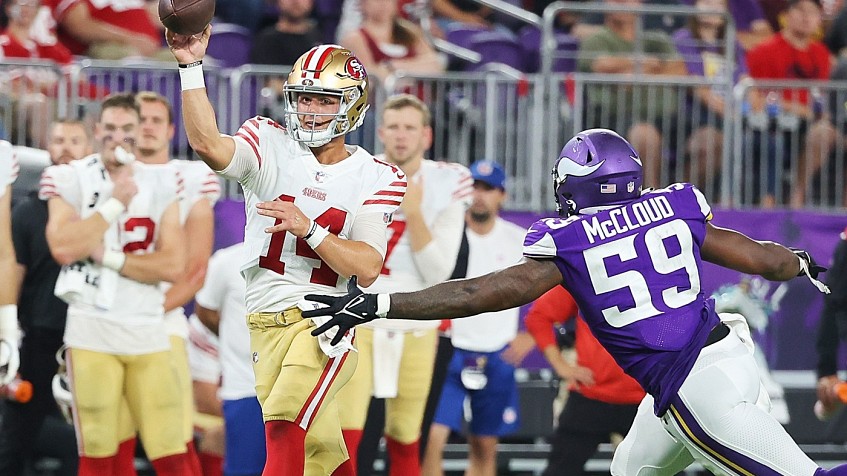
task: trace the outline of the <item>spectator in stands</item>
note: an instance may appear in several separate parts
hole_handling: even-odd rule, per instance
[[[722,163],[723,128],[726,90],[719,86],[697,86],[694,91],[687,99],[687,113],[682,119],[686,140],[686,153],[689,158],[687,180],[700,188],[715,194]],[[745,52],[737,41],[734,50],[735,65],[727,65],[726,34],[725,17],[711,14],[690,16],[688,26],[674,33],[673,39],[685,63],[689,75],[702,76],[721,82],[730,70],[735,83],[747,75]],[[702,10],[726,10],[726,0],[696,0],[695,7]]]
[[[830,24],[824,37],[824,42],[832,54],[838,58],[839,63],[844,62],[847,57],[847,4],[846,2],[836,14],[834,18]]]
[[[526,24],[506,15],[498,13],[491,8],[473,0],[432,0],[432,13],[443,31],[459,28],[500,28],[504,29],[517,28]],[[522,2],[515,0],[506,0],[507,3],[520,7]]]
[[[124,45],[129,55],[150,56],[157,52],[160,48],[160,41],[158,37],[153,41],[147,35],[140,35],[125,25],[108,23],[92,16],[88,2],[84,0],[42,0],[40,9],[31,30],[33,37],[44,44],[53,44],[57,42],[58,29],[62,30],[63,38],[71,38],[84,45],[105,42]]]
[[[685,26],[686,18],[682,15],[675,15],[664,13],[642,13],[643,28],[646,30],[658,30],[670,34]],[[604,15],[600,12],[591,12],[584,15],[581,21],[584,25],[598,26],[602,26]],[[643,4],[647,6],[668,7],[678,7],[684,0],[643,0]],[[551,4],[550,0],[543,0]]]
[[[335,37],[339,41],[350,33],[360,28],[362,23],[361,0],[343,0],[342,10],[336,30]],[[398,10],[400,17],[412,21],[416,20],[414,13],[421,12],[419,0],[397,0]],[[444,37],[433,21],[434,34],[439,37]]]
[[[158,19],[157,2],[149,0],[73,0],[75,5],[66,9],[65,18],[73,13],[70,9],[85,8],[87,12],[73,12],[78,15],[88,14],[88,19],[100,23],[85,23],[85,29],[90,24],[98,26],[102,33],[112,32],[118,35],[113,38],[110,34],[101,35],[83,34],[65,27],[65,20],[60,21],[59,40],[64,44],[76,55],[86,55],[99,59],[122,59],[129,56],[146,56],[161,60],[171,60],[172,56],[167,48],[162,47],[162,32],[163,26]],[[127,42],[126,34],[130,35],[133,39]],[[56,8],[65,8],[60,3]]]
[[[215,5],[215,15],[221,22],[236,24],[245,27],[253,33],[256,33],[259,29],[264,16],[265,6],[265,0],[216,0]]]
[[[609,3],[620,7],[620,11],[606,13],[604,20],[604,28],[581,42],[578,63],[578,71],[608,74],[630,75],[635,74],[660,75],[686,75],[685,66],[669,36],[659,31],[645,31],[640,38],[636,37],[638,16],[626,9],[641,4],[641,0],[605,0]],[[663,121],[668,129],[673,121],[670,117],[676,109],[673,99],[675,92],[666,96],[661,88],[657,91],[641,87],[598,85],[588,85],[586,125],[590,127],[610,126],[627,131],[626,137],[641,154],[645,169],[644,178],[645,186],[659,186],[662,150],[662,134],[659,127]],[[636,49],[642,53],[635,55]]]
[[[750,76],[755,79],[768,80],[829,80],[831,65],[829,52],[824,44],[813,37],[821,26],[821,7],[817,0],[791,0],[785,16],[786,24],[779,33],[748,52],[747,59]],[[777,102],[782,117],[791,116],[799,119],[795,128],[783,127],[789,141],[796,137],[801,140],[796,179],[791,188],[790,205],[797,208],[804,204],[810,183],[828,158],[835,142],[835,130],[826,113],[815,107],[815,98],[811,98],[808,89],[784,89],[781,95],[772,91],[766,96]],[[753,111],[764,111],[767,102],[757,97],[750,97]],[[772,204],[773,198],[764,200],[765,205]],[[785,167],[790,164],[772,164]]]
[[[527,313],[525,324],[542,353],[556,373],[569,388],[569,395],[555,430],[544,476],[570,476],[584,474],[584,465],[596,451],[600,443],[609,442],[613,433],[623,435],[628,432],[645,393],[638,383],[624,372],[596,339],[581,316],[578,316],[577,304],[566,289],[558,285],[538,298]],[[553,324],[562,323],[572,319],[576,319],[575,344],[577,364],[569,363],[563,356],[556,343]]]
[[[496,459],[498,439],[516,430],[518,426],[518,395],[513,366],[505,360],[503,354],[517,334],[519,315],[519,308],[513,308],[457,320],[452,323],[452,342],[454,350],[429,436],[422,474],[426,476],[443,476],[443,451],[451,431],[462,432],[465,425],[465,400],[469,399],[472,416],[468,425],[469,460],[466,475],[494,476],[497,471]],[[499,213],[506,198],[506,176],[502,166],[490,161],[476,161],[470,168],[474,184],[473,201],[466,214],[466,231],[469,247],[467,277],[476,277],[517,263],[522,257],[523,229],[499,217]]]
[[[48,129],[44,124],[49,124],[53,116],[54,103],[52,99],[59,78],[45,71],[27,70],[21,69],[3,78],[3,95],[9,95],[14,103],[18,115],[25,119],[21,121],[12,121],[11,135],[20,145],[29,144],[37,148],[45,148]],[[61,65],[69,64],[72,60],[71,53],[62,44],[41,42],[32,37],[30,32],[39,8],[40,0],[6,0],[5,9],[9,22],[7,27],[0,36],[0,58],[15,58],[39,60],[49,60]],[[25,131],[13,129],[17,124],[25,122],[27,126]]]
[[[396,71],[431,74],[442,73],[445,69],[445,62],[425,39],[423,32],[415,25],[399,16],[397,0],[361,0],[363,19],[361,28],[352,32],[342,39],[341,44],[352,51],[356,52],[369,74],[383,81]]]
[[[261,31],[255,39],[250,56],[250,62],[256,64],[279,65],[292,66],[296,60],[302,53],[321,43],[321,33],[316,24],[310,17],[313,6],[313,0],[278,0],[279,17],[276,24]]]
[[[761,4],[762,0],[727,0],[726,5],[734,21],[737,34],[737,39],[745,51],[749,50],[773,35],[774,30],[771,26],[764,12]],[[681,0],[682,3],[689,5],[695,5],[698,0]]]

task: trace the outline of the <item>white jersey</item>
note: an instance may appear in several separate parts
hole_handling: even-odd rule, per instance
[[[423,180],[422,212],[424,220],[431,233],[436,246],[445,254],[451,256],[450,262],[455,264],[461,242],[461,234],[464,227],[464,213],[472,200],[473,182],[468,168],[458,164],[424,160],[413,180]],[[409,235],[406,231],[406,222],[402,211],[398,211],[388,229],[388,246],[384,265],[379,277],[366,291],[372,293],[414,292],[450,278],[453,266],[443,275],[429,282],[424,277],[421,267],[428,265],[417,260],[411,246]],[[390,320],[384,319],[372,321],[369,326],[401,331],[410,331],[437,328],[440,321]],[[445,212],[450,214],[448,218],[453,223],[443,223]]]
[[[19,166],[16,155],[12,146],[9,142],[0,140],[0,198],[2,198],[5,194],[7,187],[15,182],[19,173]]]
[[[187,349],[191,380],[219,385],[221,378],[221,368],[218,337],[202,323],[195,314],[188,319],[189,333]]]
[[[100,279],[94,287],[96,300],[80,299],[70,303],[64,341],[69,346],[107,353],[135,355],[166,350],[169,344],[164,328],[163,313],[164,294],[158,285],[138,282],[86,261],[81,261],[72,265],[63,267],[63,272],[84,269],[99,274]],[[132,165],[138,191],[128,207],[104,234],[104,243],[106,247],[127,253],[142,254],[154,251],[162,217],[167,208],[181,198],[179,174],[171,167],[146,165],[135,161]],[[113,183],[98,153],[67,164],[48,167],[43,173],[39,197],[44,200],[59,197],[69,203],[84,220],[95,213],[102,204],[112,196]],[[63,279],[61,275],[56,288],[61,286]]]
[[[245,323],[246,308],[244,303],[245,291],[245,283],[238,271],[247,248],[242,242],[218,251],[210,258],[207,275],[203,288],[198,292],[195,299],[198,305],[210,310],[216,311],[220,314],[219,333],[219,357],[222,369],[222,383],[219,395],[222,400],[234,400],[255,396],[255,379],[252,366],[249,332]]]
[[[406,177],[398,168],[377,160],[365,150],[355,146],[346,146],[350,156],[333,165],[322,165],[316,159],[310,149],[290,138],[281,126],[269,119],[257,117],[247,120],[235,135],[237,160],[232,163],[249,163],[243,171],[235,171],[232,164],[220,173],[240,182],[244,190],[247,219],[245,232],[246,254],[241,268],[246,282],[247,312],[274,312],[293,307],[307,293],[344,295],[348,277],[338,275],[303,241],[286,232],[270,235],[263,230],[275,223],[272,218],[261,216],[255,211],[258,202],[276,200],[292,201],[305,215],[341,238],[350,239],[351,226],[358,216],[378,213],[387,225],[405,193]]]
[[[167,165],[176,169],[181,177],[184,192],[183,198],[180,202],[180,223],[184,226],[193,207],[200,199],[206,199],[213,207],[221,195],[221,187],[219,177],[202,161],[172,160]],[[184,339],[188,338],[188,324],[183,307],[178,307],[166,313],[165,320],[169,335],[177,336]],[[173,285],[162,281],[161,286],[164,293]]]
[[[498,217],[492,230],[487,235],[480,235],[468,228],[466,231],[468,239],[469,250],[467,278],[477,277],[519,263],[523,254],[523,242],[526,233],[525,229]],[[452,320],[452,342],[454,347],[465,350],[481,352],[492,352],[500,350],[511,342],[517,334],[519,315],[519,308],[514,308]]]

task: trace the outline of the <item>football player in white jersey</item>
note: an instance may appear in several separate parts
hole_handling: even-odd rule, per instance
[[[0,277],[6,285],[0,286],[0,385],[5,385],[12,381],[17,374],[19,363],[19,351],[18,346],[19,332],[17,316],[18,281],[15,277],[17,270],[16,258],[11,233],[11,205],[12,185],[18,176],[19,166],[11,144],[6,141],[0,141]]]
[[[389,227],[388,242],[385,263],[377,280],[369,289],[381,292],[415,291],[448,279],[455,266],[464,227],[464,215],[472,195],[472,181],[469,171],[464,166],[423,159],[431,144],[432,134],[429,108],[415,96],[404,94],[390,97],[384,105],[379,137],[384,144],[386,161],[400,167],[409,179],[408,189],[400,210]],[[385,432],[391,475],[414,475],[420,473],[419,442],[422,421],[431,382],[436,351],[438,322],[392,321],[374,321],[373,326],[360,328],[358,337],[359,365],[350,383],[341,390],[339,399],[344,433],[349,452],[354,453],[360,441],[371,396],[386,398],[386,425]]]
[[[181,195],[178,173],[168,169],[135,163],[133,153],[139,121],[139,109],[132,94],[117,94],[104,100],[95,134],[101,152],[68,164],[49,167],[42,176],[40,197],[48,201],[47,242],[56,261],[63,265],[54,293],[69,303],[65,335],[70,382],[75,404],[74,422],[78,438],[81,476],[119,474],[118,459],[120,408],[125,400],[157,475],[182,475],[191,472],[181,428],[172,424],[182,419],[178,381],[170,361],[170,346],[164,324],[164,295],[158,283],[177,280],[185,269],[178,201]]]
[[[262,473],[266,459],[266,444],[261,408],[256,397],[255,382],[250,355],[250,337],[244,322],[245,310],[245,283],[239,272],[246,249],[245,243],[239,243],[217,251],[210,260],[207,276],[203,288],[197,293],[195,312],[202,322],[219,336],[219,354],[222,377],[219,395],[223,402],[226,448],[224,454],[224,473],[243,476],[256,476]]]
[[[498,438],[518,429],[518,395],[513,366],[504,359],[504,351],[518,334],[519,308],[515,307],[452,321],[451,339],[454,349],[431,428],[423,466],[423,475],[443,475],[443,450],[452,431],[463,433],[465,425],[465,407],[469,402],[471,417],[466,431],[469,450],[467,475],[494,476],[497,470],[496,459]],[[517,263],[522,257],[524,229],[500,217],[499,213],[506,198],[506,175],[504,169],[495,162],[481,160],[471,164],[470,169],[474,184],[473,202],[466,215],[468,246],[469,250],[467,276],[474,277],[502,269]]]
[[[349,334],[336,346],[310,336],[311,320],[304,320],[298,305],[304,295],[317,289],[343,295],[346,277],[358,275],[367,286],[378,277],[386,251],[386,228],[405,193],[406,177],[398,168],[377,160],[362,148],[345,145],[345,135],[362,124],[368,105],[368,77],[360,61],[348,50],[336,45],[320,45],[306,52],[296,62],[283,87],[286,105],[285,126],[261,117],[249,118],[233,137],[219,133],[214,111],[206,94],[201,65],[211,31],[209,26],[202,34],[188,36],[167,32],[168,41],[180,66],[183,116],[190,145],[212,169],[241,183],[245,195],[247,218],[245,241],[247,250],[241,270],[246,282],[246,299],[257,392],[266,424],[267,458],[264,475],[353,474],[341,432],[335,394],[349,379],[356,366],[357,354],[351,351],[353,334]]]
[[[167,98],[154,92],[144,91],[135,94],[141,113],[141,120],[137,148],[137,158],[144,163],[154,165],[168,164],[179,172],[184,188],[184,196],[180,203],[180,218],[183,228],[187,257],[185,274],[173,284],[163,283],[165,294],[165,319],[171,343],[172,361],[180,380],[185,420],[183,424],[184,436],[189,455],[199,468],[199,462],[194,444],[194,400],[192,394],[192,383],[187,356],[188,321],[182,306],[189,302],[203,285],[208,262],[212,252],[214,237],[214,205],[220,196],[221,190],[218,178],[202,161],[170,160],[171,141],[175,133],[172,107]]]

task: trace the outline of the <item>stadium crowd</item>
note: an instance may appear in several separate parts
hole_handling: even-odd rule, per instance
[[[0,92],[0,349],[0,388],[8,397],[0,405],[0,475],[135,475],[370,474],[372,447],[383,438],[391,476],[441,475],[444,444],[463,433],[469,446],[468,475],[497,475],[497,444],[520,424],[514,370],[536,343],[570,396],[558,420],[546,475],[578,473],[599,444],[626,435],[645,394],[639,383],[624,374],[586,326],[574,299],[560,286],[539,298],[529,311],[524,334],[515,308],[444,324],[406,320],[376,321],[336,345],[308,335],[311,324],[298,309],[305,293],[344,292],[349,275],[375,293],[415,292],[449,279],[480,276],[520,262],[523,230],[499,217],[512,185],[503,166],[478,155],[470,166],[428,159],[435,131],[430,107],[412,87],[375,105],[368,98],[369,77],[382,84],[401,72],[436,76],[481,67],[440,52],[434,45],[441,39],[485,53],[480,33],[518,45],[521,55],[511,64],[524,74],[539,72],[538,28],[468,0],[220,1],[210,37],[219,29],[245,37],[249,64],[294,66],[294,75],[267,83],[283,101],[280,117],[248,117],[237,131],[218,124],[197,61],[227,65],[228,57],[205,58],[189,46],[209,46],[209,33],[165,38],[153,0],[3,0],[0,57]],[[604,13],[558,13],[554,28],[574,50],[555,72],[716,77],[731,71],[732,81],[847,79],[847,4],[837,0],[606,0],[613,9]],[[632,100],[626,86],[595,86],[585,89],[585,127],[605,127],[610,119],[643,159],[645,188],[665,185],[667,134],[679,135],[685,179],[707,192],[720,193],[726,96],[708,85],[693,88],[680,107]],[[844,168],[845,106],[790,87],[777,92],[753,89],[749,97],[750,117],[775,113],[797,121],[779,130],[746,122],[749,131],[792,152],[778,167],[796,172],[784,201],[779,179],[765,180],[757,191],[760,206],[809,206],[823,171]],[[169,98],[153,91],[111,90],[73,78],[72,66],[88,59],[176,61],[182,75],[181,112]],[[244,243],[214,251],[216,205],[225,179],[241,184],[247,209]],[[15,150],[45,150],[49,160],[36,191],[12,201],[11,186],[19,172]],[[315,55],[338,69],[342,96],[328,100],[313,89]],[[371,160],[369,150],[343,142],[362,123],[370,105],[382,153]],[[97,106],[86,117],[58,117],[57,99],[68,88]],[[687,17],[631,14],[626,8],[644,4],[693,6],[709,12]],[[576,322],[576,359],[567,360],[551,332],[570,319]],[[59,80],[26,73],[26,60],[51,61],[64,71]],[[820,399],[832,407],[838,378],[828,364],[821,376]],[[194,156],[175,156],[173,141],[181,125],[186,131]],[[305,127],[305,109],[313,125],[326,116],[341,125],[331,135]],[[666,107],[691,113],[672,131],[666,128]],[[540,16],[551,2],[527,0],[515,6]],[[291,161],[284,173],[267,172],[267,160]],[[32,385],[31,400],[11,392],[23,380]],[[733,18],[736,44],[726,45],[727,16]],[[385,421],[369,437],[368,420]],[[50,470],[38,466],[45,456],[57,463]],[[726,49],[733,49],[734,64],[726,64]],[[477,37],[461,45],[462,31]]]

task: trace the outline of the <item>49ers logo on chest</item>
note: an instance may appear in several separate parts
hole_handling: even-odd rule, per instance
[[[360,61],[355,57],[351,57],[346,60],[344,70],[346,75],[355,80],[362,80],[366,77],[366,73],[364,67]]]

